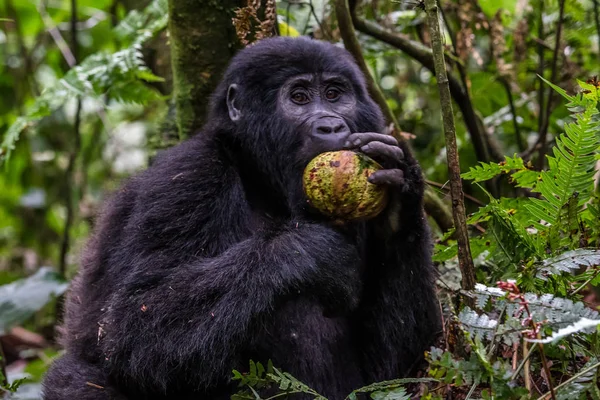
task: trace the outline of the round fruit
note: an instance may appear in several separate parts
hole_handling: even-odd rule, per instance
[[[303,180],[304,191],[308,198],[311,205],[325,215],[338,219],[345,220],[366,219],[374,217],[384,209],[387,203],[387,191],[385,187],[369,183],[367,179],[372,173],[383,168],[377,162],[362,154],[344,150],[332,152],[323,153],[311,160],[304,171]]]

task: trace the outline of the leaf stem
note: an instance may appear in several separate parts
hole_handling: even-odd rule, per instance
[[[574,381],[581,376],[585,375],[588,372],[596,368],[600,368],[600,362],[598,362],[589,367],[582,370],[567,380],[563,382],[554,388],[554,390],[558,390],[564,387]],[[546,399],[548,396],[554,394],[550,391],[541,396],[538,400],[542,400]]]

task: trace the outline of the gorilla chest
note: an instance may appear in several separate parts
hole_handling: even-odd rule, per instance
[[[356,344],[353,337],[350,321],[344,317],[329,318],[324,316],[322,307],[315,301],[309,299],[299,298],[288,302],[277,311],[260,337],[260,342],[255,350],[259,358],[266,360],[271,359],[274,365],[321,390],[330,390],[338,385],[346,385],[351,382],[351,386],[358,387],[362,382]],[[342,391],[352,388],[340,387]],[[343,376],[345,381],[339,382]],[[324,387],[319,387],[322,382]]]

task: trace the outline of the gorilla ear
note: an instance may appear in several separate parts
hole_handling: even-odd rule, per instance
[[[237,106],[236,102],[237,100],[236,96],[238,95],[238,84],[231,84],[228,89],[227,94],[227,103],[229,115],[230,119],[234,122],[239,121],[242,116],[241,110]]]

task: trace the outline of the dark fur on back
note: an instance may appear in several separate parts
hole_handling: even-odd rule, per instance
[[[353,132],[382,131],[383,115],[366,93],[364,78],[347,52],[330,44],[304,39],[267,39],[237,54],[214,94],[208,124],[196,136],[161,154],[148,170],[130,179],[106,204],[83,256],[81,270],[73,282],[66,305],[63,343],[67,354],[53,364],[44,382],[44,400],[227,399],[234,389],[229,380],[233,369],[246,370],[249,360],[268,361],[294,375],[333,400],[342,399],[350,390],[375,381],[400,377],[421,357],[440,325],[430,253],[430,234],[422,209],[423,182],[418,165],[405,148],[408,189],[393,199],[400,210],[345,229],[337,229],[309,212],[300,200],[300,171],[304,161],[297,151],[298,139],[282,121],[276,109],[277,90],[291,75],[328,72],[344,75],[353,83],[358,102],[358,114],[348,123]],[[240,129],[229,120],[226,101],[227,89],[234,82],[242,87],[241,102],[252,110]],[[387,218],[395,218],[401,229],[393,231]]]

